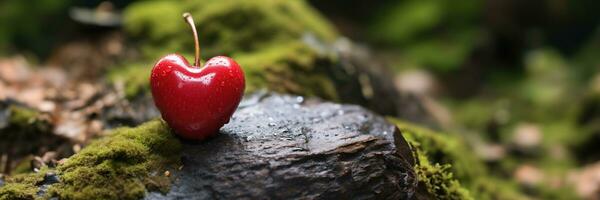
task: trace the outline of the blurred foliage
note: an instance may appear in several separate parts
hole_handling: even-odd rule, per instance
[[[39,0],[34,2],[17,0],[4,0],[0,2],[0,54],[6,54],[11,50],[17,48],[24,51],[32,51],[38,54],[46,54],[50,53],[51,47],[63,30],[66,17],[66,11],[68,7],[72,2],[71,0]]]
[[[409,0],[390,3],[389,7],[385,8],[373,18],[373,22],[369,29],[369,37],[383,47],[402,48],[402,55],[404,65],[414,65],[426,67],[438,71],[448,71],[455,70],[463,64],[473,48],[477,39],[481,34],[476,22],[480,19],[483,2],[475,0],[456,1],[446,0]]]
[[[587,39],[577,53],[573,56],[573,60],[577,66],[582,69],[575,70],[577,77],[582,80],[588,80],[592,78],[598,72],[600,68],[600,59],[598,59],[598,52],[600,52],[600,25],[596,25],[596,29],[593,35]]]
[[[579,75],[580,71],[573,69],[576,62],[567,60],[557,51],[551,48],[542,48],[528,51],[524,57],[524,74],[511,82],[502,81],[488,85],[482,90],[486,92],[468,99],[454,99],[449,101],[457,124],[462,127],[480,134],[488,143],[501,144],[508,148],[509,153],[496,164],[497,174],[510,174],[525,163],[532,164],[541,170],[547,179],[554,177],[567,177],[569,171],[577,167],[581,161],[581,157],[588,157],[600,154],[586,146],[599,144],[597,138],[598,133],[588,130],[586,125],[578,122],[582,111],[588,110],[591,104],[582,103],[587,100],[590,92],[584,84]],[[530,187],[531,195],[545,199],[571,199],[576,198],[570,185],[552,186],[546,181]],[[524,123],[531,123],[540,130],[541,142],[527,151],[514,146],[516,140],[521,140],[516,135],[517,127]],[[581,149],[588,149],[584,153]]]

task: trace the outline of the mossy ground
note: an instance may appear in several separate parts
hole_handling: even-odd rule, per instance
[[[20,183],[13,183],[2,187],[0,187],[0,199],[5,200],[27,200],[36,199],[37,197],[36,195],[38,191],[38,187],[34,185],[30,184]]]
[[[152,190],[164,191],[169,188],[170,178],[162,175],[164,171],[177,168],[179,164],[179,154],[181,147],[179,140],[172,134],[164,122],[158,120],[154,120],[141,125],[135,128],[122,128],[114,130],[110,135],[93,142],[77,154],[71,157],[53,171],[60,177],[60,182],[50,186],[44,198],[57,197],[61,199],[141,199],[147,191]],[[24,174],[7,180],[7,184],[0,189],[0,199],[12,199],[8,197],[22,197],[26,199],[36,192],[39,184],[43,179],[44,173],[40,173]]]
[[[40,169],[37,173],[24,174],[20,174],[9,177],[6,181],[9,183],[1,187],[0,188],[0,200],[21,200],[40,199],[37,195],[39,189],[37,185],[41,183],[44,179],[46,173],[50,171],[47,167]]]

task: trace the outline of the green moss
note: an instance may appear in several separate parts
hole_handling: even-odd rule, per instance
[[[461,153],[467,152],[463,144],[456,140],[449,139],[430,130],[419,127],[396,119],[390,118],[389,120],[396,124],[403,134],[403,135],[416,152],[417,162],[415,169],[419,179],[419,184],[424,184],[428,192],[438,199],[472,199],[467,189],[462,186],[460,182],[468,182],[474,175],[481,172],[481,166],[474,164],[471,157],[465,156]],[[458,173],[458,178],[453,175]]]
[[[523,195],[513,183],[505,181],[495,177],[489,173],[486,165],[475,155],[473,151],[462,138],[461,135],[455,134],[437,132],[406,122],[392,118],[387,119],[397,125],[406,139],[416,152],[417,162],[415,170],[419,177],[419,183],[425,185],[428,191],[438,199],[481,199],[485,200],[502,199],[526,199],[525,195]]]
[[[39,171],[35,173],[21,174],[11,176],[6,179],[6,185],[0,187],[0,200],[27,199],[26,200],[39,198],[36,195],[38,191],[38,185],[43,181],[46,174],[52,170],[45,167]]]
[[[43,181],[46,174],[47,173],[51,171],[51,170],[46,167],[45,167],[34,173],[22,174],[14,175],[7,178],[6,182],[9,183],[6,185],[15,184],[15,183],[20,184],[37,185]]]
[[[179,162],[180,143],[169,131],[168,127],[161,121],[155,120],[133,128],[121,128],[113,131],[111,135],[93,142],[79,153],[71,157],[63,164],[57,167],[58,174],[61,178],[61,182],[51,186],[48,192],[50,196],[55,196],[61,199],[88,199],[92,198],[103,199],[138,199],[144,196],[147,188],[157,188],[157,179],[163,187],[169,185],[162,182],[170,182],[168,177],[160,177],[163,171]],[[159,174],[154,177],[150,174]]]
[[[15,137],[19,137],[24,138],[40,136],[38,134],[42,132],[46,132],[50,129],[50,125],[49,121],[43,118],[41,113],[37,111],[23,106],[12,105],[8,107],[9,116],[8,121],[9,123],[6,129],[0,130],[0,137],[4,134],[8,134],[9,136],[4,135],[4,139]]]
[[[21,126],[26,126],[32,124],[36,120],[39,113],[31,109],[26,108],[22,107],[12,106],[9,109],[11,116],[9,119],[9,123]]]
[[[148,1],[134,3],[124,11],[125,28],[130,35],[139,40],[144,54],[150,58],[157,58],[173,52],[193,52],[193,39],[190,30],[181,18],[182,12],[190,12],[194,17],[199,33],[204,56],[209,57],[222,54],[229,55],[241,52],[252,52],[267,46],[287,41],[299,39],[306,32],[312,32],[323,40],[332,40],[338,35],[330,24],[304,1],[268,0],[247,1],[241,0],[220,1],[214,0],[204,0],[200,1]]]
[[[316,66],[319,61],[332,63],[334,61],[329,58],[319,56],[316,51],[300,41],[292,41],[267,47],[254,53],[241,54],[235,59],[243,66],[247,81],[247,87],[246,92],[252,92],[262,88],[268,88],[273,91],[298,94],[310,96],[319,96],[328,99],[337,100],[337,94],[335,90],[335,83],[327,75],[326,69],[318,68],[327,66]]]
[[[0,136],[6,141],[11,141],[13,142],[20,139],[25,139],[35,137],[37,134],[36,128],[40,128],[41,125],[46,125],[46,123],[40,124],[36,123],[42,121],[39,117],[39,113],[31,109],[20,106],[12,105],[8,107],[8,114],[9,114],[7,127],[0,130]],[[0,144],[2,143],[0,140]]]
[[[462,182],[468,182],[478,176],[486,172],[484,164],[480,161],[477,158],[465,142],[460,139],[460,136],[456,135],[451,135],[440,133],[415,125],[402,121],[394,119],[389,119],[396,124],[403,133],[404,137],[415,147],[427,155],[427,158],[434,163],[449,164],[453,165],[451,169]]]
[[[415,171],[418,176],[419,182],[420,184],[424,184],[430,194],[431,194],[437,199],[445,199],[460,200],[473,199],[470,195],[467,189],[463,188],[459,182],[453,177],[453,173],[448,170],[452,167],[449,164],[441,165],[438,163],[433,164],[429,162],[424,154],[418,154],[419,159],[418,165],[415,166]]]
[[[16,183],[12,184],[8,184],[4,186],[0,187],[0,200],[31,200],[36,198],[36,194],[38,190],[37,186],[29,184],[19,183]]]
[[[141,125],[135,128],[122,128],[114,130],[110,135],[95,141],[78,153],[71,157],[64,163],[58,166],[55,170],[61,181],[50,186],[45,198],[56,197],[60,199],[141,199],[148,190],[166,191],[170,184],[170,178],[162,175],[165,170],[176,168],[179,163],[179,154],[181,147],[179,140],[172,134],[164,122],[155,120]],[[43,179],[48,169],[44,169],[38,173],[22,174],[10,177],[0,191],[0,196],[13,195],[22,195],[35,194],[38,185]],[[18,190],[14,188],[24,188],[27,190]],[[23,191],[16,194],[15,191]]]

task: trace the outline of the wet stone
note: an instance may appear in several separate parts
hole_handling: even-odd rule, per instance
[[[39,196],[44,196],[47,191],[49,186],[56,183],[59,183],[60,181],[59,177],[56,174],[52,173],[47,173],[44,177],[43,181],[40,183],[39,184],[39,190],[37,194]]]
[[[184,144],[182,159],[183,167],[179,170],[172,170],[170,175],[174,178],[170,191],[164,194],[157,192],[151,192],[144,198],[149,200],[164,199],[356,199],[410,199],[415,196],[417,181],[413,170],[414,160],[406,142],[397,129],[382,118],[363,108],[352,105],[342,105],[294,96],[260,93],[246,97],[229,123],[222,128],[219,135],[205,142]]]

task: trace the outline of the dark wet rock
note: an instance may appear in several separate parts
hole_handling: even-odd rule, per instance
[[[43,196],[45,195],[47,191],[49,186],[53,184],[61,182],[57,174],[53,173],[46,173],[42,182],[40,183],[39,184],[39,190],[37,193],[38,196]]]
[[[173,170],[170,175],[175,178],[171,190],[165,194],[154,192],[149,193],[146,198],[150,200],[161,199],[349,199],[405,199],[416,198],[427,195],[418,194],[416,178],[413,169],[414,161],[411,150],[396,127],[390,124],[380,117],[358,106],[329,103],[297,96],[288,96],[264,94],[256,94],[244,100],[230,122],[222,128],[219,135],[205,142],[184,144],[182,159],[183,163],[181,170]]]
[[[46,173],[43,180],[40,184],[43,185],[49,185],[60,182],[60,180],[58,176],[54,173]]]

